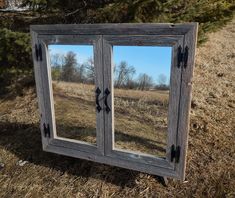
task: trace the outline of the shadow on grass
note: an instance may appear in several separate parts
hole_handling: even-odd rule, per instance
[[[101,164],[85,160],[68,157],[51,153],[44,152],[42,149],[41,140],[41,136],[39,127],[35,124],[22,124],[14,123],[0,122],[0,147],[1,147],[13,153],[18,157],[23,160],[27,160],[34,164],[52,168],[59,171],[74,175],[83,177],[88,179],[90,177],[102,180],[106,182],[111,183],[117,185],[121,187],[135,187],[135,180],[139,173],[139,172],[111,166]]]
[[[70,126],[61,124],[57,124],[56,129],[57,127],[57,135],[60,137],[62,137],[77,140],[88,142],[94,144],[96,143],[96,129],[94,128],[88,127]]]
[[[3,69],[4,70],[0,71],[0,100],[2,99],[13,100],[18,96],[23,96],[24,92],[24,89],[35,87],[35,83],[34,79],[32,75],[26,75],[26,76],[22,74],[11,74],[8,70],[8,72]]]
[[[92,178],[109,183],[120,186],[121,188],[128,187],[132,188],[137,185],[135,181],[138,176],[140,172],[117,167],[111,166],[89,161],[55,154],[42,151],[41,136],[40,130],[39,128],[39,124],[29,124],[13,123],[0,121],[0,147],[14,154],[21,160],[28,160],[30,163],[50,168],[63,173],[66,172],[67,174],[74,175],[78,177],[82,177],[86,179]],[[128,141],[133,138],[141,144],[143,138],[135,137],[118,132],[121,141]],[[147,146],[152,147],[152,145],[150,144]],[[161,144],[161,141],[156,144]]]
[[[69,96],[63,93],[54,93],[54,97],[59,97],[61,99],[68,100],[72,102],[76,102],[79,106],[79,104],[86,105],[90,106],[91,108],[95,108],[95,102],[91,100],[83,99],[82,97],[78,96]]]
[[[161,155],[165,156],[166,150],[164,147],[165,147],[165,143],[160,141],[153,140],[148,138],[140,137],[141,136],[131,135],[127,134],[120,131],[115,131],[115,141],[118,142],[126,143],[128,144],[133,143],[139,145],[139,147],[140,147],[146,150],[146,153],[150,154],[154,154],[154,152],[149,153],[149,151],[154,150],[158,152],[156,153],[161,153]],[[138,148],[131,148],[131,150],[137,150],[138,152]]]

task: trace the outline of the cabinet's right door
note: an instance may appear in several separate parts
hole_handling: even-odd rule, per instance
[[[180,98],[181,79],[182,69],[179,64],[179,49],[183,47],[184,36],[167,36],[149,35],[145,36],[121,35],[103,35],[103,56],[104,74],[105,112],[105,155],[113,158],[120,159],[123,163],[127,162],[130,167],[138,165],[143,170],[150,170],[156,174],[166,172],[174,174],[176,160],[174,155],[178,147],[177,140],[178,121]]]

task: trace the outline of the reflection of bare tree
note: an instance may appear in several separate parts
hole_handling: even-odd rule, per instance
[[[89,84],[93,84],[95,79],[95,70],[94,61],[92,57],[89,58],[85,61],[79,64],[75,53],[70,51],[66,54],[52,54],[50,59],[51,65],[52,79],[59,81],[76,82]],[[118,88],[136,89],[145,90],[154,89],[169,90],[169,82],[167,82],[167,76],[164,74],[160,74],[157,79],[157,83],[155,84],[152,77],[145,73],[140,74],[135,80],[133,77],[135,75],[136,71],[134,67],[129,65],[126,61],[121,61],[120,64],[114,66],[113,70],[115,75],[114,80],[114,86]]]
[[[140,74],[138,78],[138,83],[140,91],[141,90],[145,90],[150,89],[154,85],[152,77],[144,73],[145,74]]]
[[[95,78],[95,73],[94,60],[90,57],[89,59],[88,57],[87,63],[86,61],[85,67],[87,70],[86,74],[87,80],[89,83],[93,83]]]
[[[157,81],[158,83],[155,87],[156,89],[167,90],[169,89],[169,83],[167,83],[167,78],[165,74],[160,74],[158,77]]]
[[[64,54],[56,53],[57,54],[52,54],[52,56],[50,58],[50,62],[52,67],[62,67],[63,63],[64,65],[65,58]]]
[[[78,58],[77,60],[76,54],[71,51],[70,50],[67,54],[63,54],[55,53],[57,54],[52,54],[50,58],[51,68],[52,79],[55,80],[59,81],[76,82],[89,83],[87,84],[94,83],[95,73],[94,61],[91,57],[87,59],[87,60],[80,64],[78,62]]]
[[[160,74],[158,77],[158,84],[161,85],[166,85],[167,78],[164,74]]]
[[[71,82],[74,81],[75,74],[76,70],[77,63],[76,54],[73,52],[71,51],[67,53],[65,57],[64,65],[62,67],[61,78],[63,81],[67,81]]]
[[[57,53],[56,54],[52,54],[52,56],[50,58],[50,62],[52,69],[52,79],[54,80],[58,80],[56,81],[60,80],[61,75],[61,71],[63,64],[64,66],[65,60],[65,56],[63,54]]]
[[[132,81],[133,75],[134,75],[136,71],[134,67],[132,66],[130,66],[126,63],[128,62],[122,61],[119,65],[115,67],[116,76],[115,85],[117,87],[127,87],[130,82]]]

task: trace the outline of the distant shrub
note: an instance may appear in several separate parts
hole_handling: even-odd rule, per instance
[[[85,15],[84,22],[87,23],[101,22],[118,23],[129,22],[146,23],[150,22],[159,23],[171,23],[194,22],[200,22],[199,33],[198,42],[201,43],[205,41],[206,37],[205,33],[216,30],[220,27],[224,25],[228,21],[232,19],[234,13],[235,7],[234,0],[169,0],[134,0],[136,1],[128,0],[125,1],[121,0],[113,0],[112,3],[106,3],[103,7],[95,8],[89,8],[86,17]]]
[[[235,9],[234,0],[155,0],[88,0],[84,1],[64,0],[22,0],[22,6],[27,6],[33,10],[25,15],[22,13],[12,17],[8,17],[8,15],[0,14],[0,26],[10,28],[13,30],[27,32],[30,24],[80,23],[132,23],[130,22],[139,23],[172,23],[195,22],[200,22],[198,42],[201,43],[207,40],[206,32],[215,31],[232,19]],[[39,13],[42,17],[38,17]],[[28,16],[30,12],[31,17]]]
[[[0,30],[0,67],[3,68],[10,69],[8,68],[23,69],[28,69],[32,68],[33,64],[32,63],[31,53],[30,38],[29,34],[26,33],[14,32],[5,28],[1,29]]]
[[[33,65],[31,56],[31,52],[30,39],[29,34],[26,33],[14,32],[5,28],[0,30],[0,94],[9,90],[12,85],[17,84],[32,84],[33,82],[32,73],[33,75],[33,69],[32,71]]]

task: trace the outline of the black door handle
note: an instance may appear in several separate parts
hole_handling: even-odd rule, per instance
[[[100,112],[102,108],[101,107],[99,103],[99,96],[101,92],[101,90],[99,88],[98,86],[95,92],[96,94],[96,108],[98,112]]]
[[[108,88],[106,88],[105,91],[105,101],[104,99],[105,109],[107,113],[109,113],[111,109],[110,108],[108,105],[107,99],[109,94],[110,94],[110,92]]]

